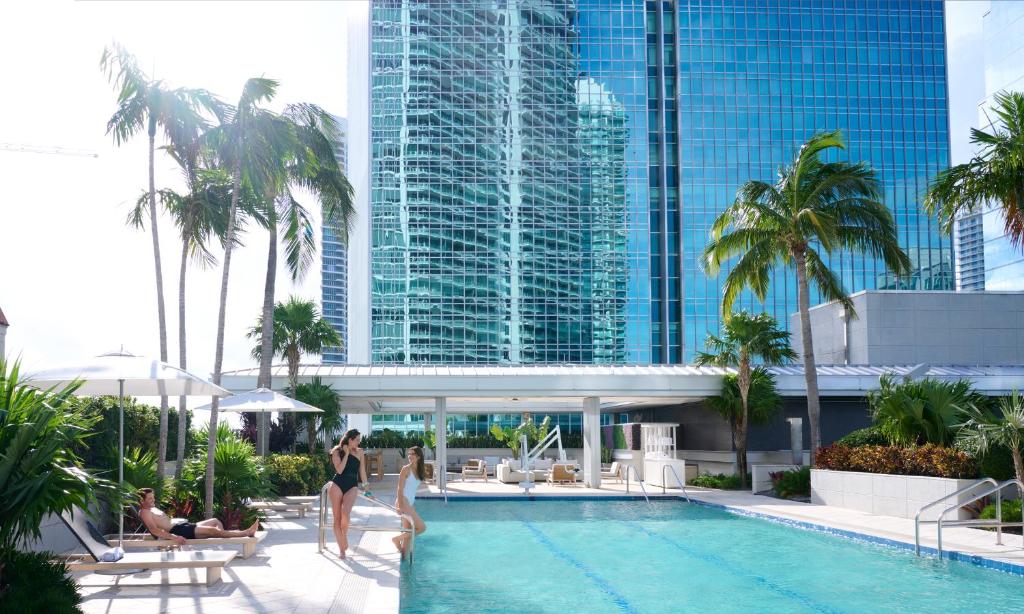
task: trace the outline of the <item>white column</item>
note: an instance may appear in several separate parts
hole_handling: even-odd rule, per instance
[[[584,484],[591,488],[599,488],[601,484],[601,467],[600,462],[601,436],[600,413],[600,397],[586,397],[583,404],[583,462]]]
[[[446,486],[447,448],[446,434],[447,428],[446,401],[446,397],[435,397],[436,442],[437,449],[435,454],[437,475],[437,484],[440,490],[444,490]]]

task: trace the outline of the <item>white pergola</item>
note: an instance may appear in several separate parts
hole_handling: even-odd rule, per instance
[[[352,414],[409,413],[431,415],[437,424],[445,424],[448,413],[583,413],[583,468],[585,485],[600,487],[600,414],[639,408],[697,401],[720,393],[723,376],[731,369],[675,365],[628,366],[562,365],[446,366],[424,365],[302,365],[299,371],[299,381],[305,383],[317,376],[339,393],[343,410]],[[969,379],[980,392],[994,395],[1024,388],[1024,366],[992,367],[940,367],[928,365],[906,365],[898,366],[819,366],[819,388],[823,397],[860,396],[878,387],[879,376],[887,373],[906,378],[932,377],[946,380]],[[772,367],[780,395],[787,397],[803,397],[806,393],[802,366]],[[227,372],[222,375],[222,386],[235,393],[255,389],[259,369],[253,368]],[[271,388],[282,389],[288,385],[287,365],[273,366]],[[437,459],[441,467],[447,466],[447,445],[445,429],[437,429]],[[443,470],[438,475],[439,486],[444,486],[445,475]]]

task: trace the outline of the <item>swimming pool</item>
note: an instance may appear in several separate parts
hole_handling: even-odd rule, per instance
[[[415,565],[403,567],[401,582],[401,612],[405,614],[460,612],[627,612],[646,613],[698,611],[731,612],[909,612],[1024,611],[1024,578],[962,562],[915,556],[909,551],[840,537],[680,501],[503,501],[417,501],[417,507],[430,529],[416,544]]]

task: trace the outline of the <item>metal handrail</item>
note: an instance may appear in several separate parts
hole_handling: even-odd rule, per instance
[[[664,464],[663,467],[662,484],[663,494],[666,494],[666,485],[667,481],[666,476],[666,470],[671,470],[683,492],[684,497],[688,502],[692,503],[685,488],[685,484],[679,477],[674,467],[668,464]]]
[[[950,507],[944,510],[935,521],[937,525],[937,552],[940,559],[942,555],[942,539],[943,517],[948,513],[968,504],[972,503],[992,494],[996,494],[996,523],[992,524],[990,520],[976,520],[954,521],[957,526],[995,526],[997,534],[996,545],[1002,545],[1002,527],[1007,526],[1024,526],[1024,523],[1004,523],[1002,519],[1001,508],[1002,490],[1012,485],[1018,486],[1019,495],[1024,495],[1024,483],[1016,479],[1009,479],[975,495],[971,500]]]
[[[642,490],[645,500],[650,504],[650,500],[647,493],[642,480],[639,478],[639,474],[634,466],[630,464],[625,464],[626,472],[626,493],[629,494],[629,471],[631,468],[636,478],[637,482],[640,486]]]
[[[915,516],[915,552],[919,557],[920,553],[920,524],[925,523],[934,523],[937,521],[924,521],[920,520],[921,515],[924,511],[933,507],[952,497],[954,497],[971,490],[983,484],[988,483],[994,486],[998,483],[992,478],[985,478],[975,482],[952,493],[950,493],[925,505],[920,508]]]
[[[376,498],[359,493],[359,497],[374,504],[397,513],[402,520],[408,521],[410,528],[401,527],[397,528],[392,527],[362,526],[350,526],[351,530],[368,531],[379,531],[409,533],[410,539],[407,554],[412,565],[415,542],[415,523],[410,515],[402,512],[396,507],[386,503]],[[328,482],[321,488],[318,533],[318,553],[322,554],[326,546],[327,516],[328,516],[327,491],[333,482]]]

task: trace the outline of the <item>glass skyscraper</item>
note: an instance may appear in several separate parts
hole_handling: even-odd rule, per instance
[[[906,279],[894,279],[877,260],[858,254],[834,254],[832,263],[850,292],[871,288],[946,289],[954,285],[950,244],[918,208],[927,180],[948,163],[945,45],[942,0],[703,0],[647,2],[635,0],[373,0],[369,30],[369,254],[371,281],[368,300],[369,359],[378,363],[686,363],[719,326],[720,279],[705,277],[699,262],[713,220],[747,179],[771,180],[808,137],[820,130],[842,129],[850,159],[870,162],[878,171],[915,272]],[[764,306],[746,295],[738,306],[774,314],[784,325],[797,306],[793,275],[779,271]]]
[[[325,348],[322,354],[322,361],[326,364],[343,364],[347,362],[348,342],[348,257],[346,245],[328,228],[322,225],[321,297],[323,317],[328,321],[344,342],[340,348]],[[338,161],[344,172],[348,167],[347,144],[346,140],[347,130],[346,118],[335,117],[340,131],[340,140],[334,145]]]

